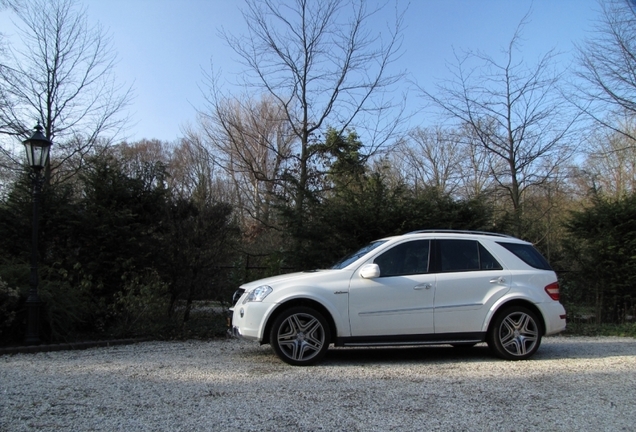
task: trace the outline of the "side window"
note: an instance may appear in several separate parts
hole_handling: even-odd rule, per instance
[[[479,245],[477,241],[469,240],[439,240],[439,246],[441,265],[441,272],[448,272],[478,270],[480,269],[479,258]]]
[[[400,244],[383,253],[374,260],[374,263],[378,264],[380,268],[380,277],[386,277],[428,273],[429,260],[430,240],[418,240]]]
[[[480,244],[479,245],[480,269],[483,270],[503,270],[503,267],[499,263],[485,247]]]
[[[502,270],[503,268],[499,263],[487,249],[477,241],[469,240],[439,240],[439,248],[442,272],[476,271],[477,270]]]

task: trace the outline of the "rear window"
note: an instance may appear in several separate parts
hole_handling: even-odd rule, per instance
[[[547,261],[532,245],[526,244],[498,242],[496,242],[508,250],[527,264],[537,269],[546,270],[553,270]]]

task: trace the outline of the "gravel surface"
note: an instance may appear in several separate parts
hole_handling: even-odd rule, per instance
[[[484,344],[465,351],[446,346],[392,349],[330,349],[324,362],[314,367],[293,367],[279,361],[268,346],[236,340],[153,342],[86,350],[0,356],[0,431],[116,431],[230,431],[386,431],[395,430],[608,431],[636,431],[636,338],[548,337],[531,361],[508,362],[493,358]]]

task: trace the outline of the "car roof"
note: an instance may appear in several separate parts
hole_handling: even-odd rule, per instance
[[[503,239],[519,242],[527,243],[526,241],[504,234],[492,232],[465,230],[437,229],[427,229],[423,230],[419,230],[406,233],[401,235],[387,237],[380,240],[390,240],[402,238],[415,237],[423,236],[424,237],[432,237],[430,236],[440,237],[459,238],[474,237],[478,238]]]
[[[515,238],[508,235],[499,233],[482,231],[467,230],[463,230],[437,229],[438,230],[430,229],[420,230],[409,232],[404,235],[425,233],[440,234],[448,234],[473,235],[477,235],[492,236],[510,238]]]

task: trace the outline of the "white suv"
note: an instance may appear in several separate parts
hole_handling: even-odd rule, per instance
[[[486,341],[494,353],[503,358],[514,360],[530,358],[539,348],[542,336],[557,333],[565,329],[565,310],[559,302],[559,287],[556,275],[547,262],[530,243],[501,234],[461,231],[429,231],[410,233],[375,241],[343,259],[330,269],[287,274],[264,279],[242,285],[235,295],[235,303],[232,309],[232,335],[270,345],[282,360],[292,365],[309,365],[322,359],[331,343],[337,346],[380,346],[442,344],[457,346],[470,346]]]

